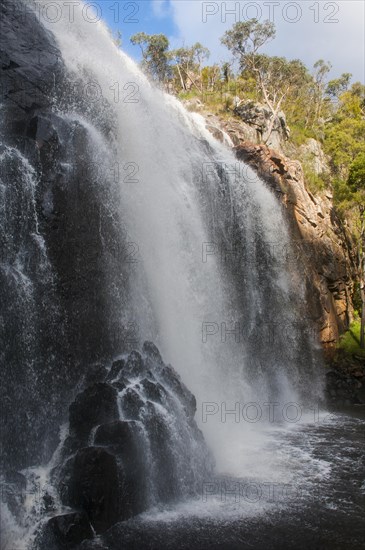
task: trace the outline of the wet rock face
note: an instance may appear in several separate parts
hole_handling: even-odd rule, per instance
[[[237,158],[251,165],[261,178],[271,186],[286,208],[293,244],[293,259],[301,268],[305,282],[309,308],[308,317],[315,327],[325,350],[333,349],[339,337],[348,327],[353,315],[352,295],[356,269],[353,246],[348,234],[334,210],[331,193],[327,192],[316,198],[306,189],[302,167],[299,161],[292,160],[266,146],[247,143],[236,148]]]
[[[0,5],[1,32],[0,57],[0,82],[1,122],[0,126],[1,184],[5,206],[1,213],[0,298],[1,305],[0,320],[1,361],[0,379],[3,424],[1,461],[20,469],[29,464],[48,460],[58,442],[56,425],[59,419],[59,411],[65,394],[58,382],[58,377],[63,378],[63,385],[67,391],[67,360],[61,352],[66,346],[58,304],[45,250],[43,235],[38,232],[40,217],[35,190],[39,165],[39,151],[31,123],[37,113],[49,111],[54,87],[62,78],[64,69],[60,53],[52,36],[41,27],[25,2],[5,0]],[[40,381],[34,365],[43,373]],[[22,285],[22,280],[28,282],[27,290]],[[22,275],[16,278],[16,269]],[[17,257],[22,259],[17,266]]]
[[[270,147],[262,144],[262,132],[266,118],[263,112],[256,108],[254,102],[247,102],[238,106],[235,112],[242,119],[233,118],[229,120],[211,114],[206,114],[207,128],[212,131],[213,126],[224,131],[231,138],[238,159],[248,164],[273,190],[285,207],[292,238],[295,260],[301,268],[305,281],[309,310],[306,314],[310,322],[314,326],[326,352],[331,355],[341,333],[348,329],[353,316],[353,283],[356,278],[356,265],[355,250],[349,234],[334,210],[332,194],[328,190],[315,197],[307,190],[301,161],[292,158],[300,158],[309,166],[314,174],[329,175],[328,159],[324,153],[318,141],[310,139],[301,147],[297,148],[285,141],[286,137],[277,132],[272,134],[278,138],[276,143],[269,142]]]
[[[356,356],[349,356],[339,350],[334,356],[329,359],[328,364],[329,369],[326,374],[326,395],[328,403],[337,406],[360,405],[365,405],[365,364],[364,357]]]
[[[86,441],[92,428],[97,425],[114,420],[118,419],[117,395],[117,391],[111,386],[105,383],[99,382],[85,389],[82,393],[77,396],[75,400],[71,405],[69,411],[70,433],[73,436],[83,441]]]
[[[71,512],[73,513],[64,514],[53,517],[47,523],[42,535],[37,542],[38,550],[48,550],[52,548],[54,550],[65,550],[75,548],[83,541],[89,539],[93,539],[94,534],[87,516],[84,512]]]
[[[15,142],[20,136],[25,146],[29,133],[31,132],[30,121],[37,110],[46,109],[51,105],[52,90],[64,71],[60,53],[52,36],[37,22],[36,17],[20,0],[6,0],[1,3],[0,9],[1,29],[1,42],[0,59],[2,75],[2,100],[5,100],[5,125],[8,135],[12,136]]]
[[[124,238],[119,223],[118,184],[110,172],[102,170],[91,146],[90,130],[82,122],[83,114],[91,109],[99,110],[95,120],[95,129],[110,137],[114,131],[110,106],[105,103],[90,106],[77,85],[78,75],[68,74],[53,35],[43,27],[26,2],[19,0],[3,0],[0,5],[1,37],[0,57],[2,114],[0,128],[0,154],[2,158],[1,183],[5,199],[5,219],[0,223],[2,247],[0,261],[0,320],[1,360],[0,385],[4,419],[2,461],[20,469],[31,464],[48,461],[58,443],[58,428],[66,413],[70,397],[84,375],[87,365],[113,356],[123,348],[123,335],[120,325],[120,314],[126,302],[126,275]],[[89,383],[103,379],[103,373],[90,373]]]
[[[52,474],[63,504],[83,513],[96,533],[103,533],[116,523],[130,518],[143,511],[152,504],[172,501],[183,496],[194,495],[200,490],[203,477],[212,469],[212,462],[201,433],[195,422],[196,402],[194,397],[171,366],[165,365],[158,349],[152,342],[145,342],[140,353],[136,350],[114,361],[106,373],[101,365],[91,368],[92,372],[100,373],[104,381],[94,382],[77,395],[69,410],[69,435],[66,439],[61,450],[61,462]],[[85,384],[91,378],[86,375]],[[47,525],[47,534],[52,526]]]
[[[66,462],[61,475],[60,493],[63,504],[82,510],[86,513],[91,524],[97,533],[102,532],[121,519],[121,498],[120,483],[116,457],[101,448],[91,446],[80,450]]]
[[[108,452],[113,453],[117,458],[119,471],[120,487],[121,507],[120,518],[127,519],[143,511],[146,505],[146,487],[147,481],[146,477],[148,473],[145,468],[142,446],[135,435],[138,429],[132,422],[120,421],[101,425],[97,430],[95,436],[94,443],[105,448]]]

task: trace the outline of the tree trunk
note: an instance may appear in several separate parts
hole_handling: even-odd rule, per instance
[[[270,106],[272,113],[272,115],[268,129],[268,133],[266,138],[264,142],[266,144],[268,141],[271,135],[275,121],[276,118],[280,110],[283,97],[279,100],[279,101],[277,105],[273,110],[271,106]]]
[[[201,89],[198,86],[194,80],[190,75],[188,71],[184,68],[182,66],[182,69],[184,72],[186,76],[191,82],[195,88],[196,88],[199,93],[202,93]]]
[[[186,89],[185,83],[182,76],[179,64],[177,62],[177,68],[180,79],[181,85],[183,90],[185,91]]]
[[[360,348],[365,350],[365,207],[361,206],[360,209],[361,226],[360,241],[359,262],[360,286],[360,292],[362,305],[361,308],[361,315],[360,338]]]
[[[365,349],[365,293],[364,286],[361,290],[362,309],[361,314],[360,338],[360,347],[361,349]]]

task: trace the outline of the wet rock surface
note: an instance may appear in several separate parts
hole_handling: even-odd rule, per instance
[[[365,405],[365,361],[364,357],[349,356],[339,350],[333,357],[329,358],[327,362],[326,383],[326,397],[329,404],[334,407],[342,407],[352,405]]]
[[[68,73],[52,33],[41,24],[29,3],[18,0],[3,0],[0,5],[1,35],[0,53],[2,118],[0,132],[1,178],[6,190],[5,234],[1,234],[0,278],[2,363],[0,386],[4,421],[2,461],[12,463],[16,469],[49,460],[58,444],[58,427],[65,418],[70,399],[91,364],[112,356],[122,348],[125,337],[118,321],[124,300],[123,292],[115,292],[125,269],[124,239],[118,220],[117,184],[112,177],[101,173],[98,160],[91,147],[90,128],[84,125],[82,115],[92,109],[99,110],[94,122],[101,132],[111,137],[113,126],[110,108],[106,102],[93,107],[83,93],[77,75]],[[104,380],[103,372],[88,372],[87,384]]]
[[[196,400],[171,366],[165,365],[158,349],[152,342],[145,342],[141,352],[135,350],[111,363],[106,372],[99,365],[97,371],[103,373],[102,378],[110,382],[97,382],[85,387],[75,398],[69,409],[69,433],[60,451],[61,463],[53,470],[52,479],[58,490],[62,504],[82,513],[97,534],[101,534],[117,523],[134,517],[155,502],[173,502],[182,497],[195,494],[199,489],[199,482],[206,473],[211,471],[213,464],[202,435],[195,422]],[[47,524],[43,536],[49,537],[52,530],[60,528],[67,520],[55,520],[54,525]],[[85,380],[95,380],[94,376],[86,376]],[[83,547],[88,548],[86,541]]]
[[[98,447],[91,446],[80,450],[66,462],[61,472],[61,480],[59,488],[62,503],[85,512],[91,524],[97,533],[102,532],[121,519],[121,496],[119,475],[115,456]]]
[[[352,300],[357,269],[357,260],[355,256],[355,248],[348,231],[334,209],[332,192],[327,190],[315,196],[307,189],[302,165],[298,158],[306,162],[315,174],[329,175],[328,159],[324,153],[318,140],[309,139],[300,149],[287,142],[287,131],[272,132],[275,143],[262,144],[262,132],[257,130],[257,124],[261,119],[254,104],[248,102],[236,108],[236,114],[243,113],[243,119],[233,118],[228,119],[205,112],[207,127],[221,142],[225,140],[217,134],[222,131],[231,139],[237,158],[246,163],[272,188],[277,197],[284,204],[292,239],[293,249],[292,253],[293,259],[300,267],[306,286],[306,300],[309,304],[307,315],[326,352],[332,353],[341,334],[347,330],[353,318],[353,305]],[[278,129],[282,124],[278,121]]]
[[[348,328],[353,316],[352,296],[356,270],[356,263],[353,244],[346,229],[334,210],[331,193],[327,192],[316,198],[306,189],[302,167],[299,161],[292,160],[266,146],[247,143],[236,148],[236,157],[252,166],[260,177],[271,186],[285,207],[292,236],[292,259],[300,268],[305,282],[308,307],[308,319],[315,328],[325,349],[329,351],[335,347],[340,335]]]
[[[100,382],[85,389],[82,393],[77,396],[75,400],[71,405],[69,411],[70,434],[77,437],[82,440],[86,440],[89,435],[92,428],[96,425],[118,419],[117,394],[117,390],[108,384]]]
[[[73,513],[64,514],[56,516],[48,520],[46,526],[43,531],[42,535],[38,541],[38,546],[39,550],[64,550],[76,548],[83,540],[94,538],[94,534],[86,514],[82,512],[71,512]]]

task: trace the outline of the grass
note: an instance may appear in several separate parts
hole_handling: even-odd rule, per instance
[[[360,319],[356,319],[350,326],[349,330],[342,335],[338,344],[338,348],[350,355],[356,355],[365,358],[365,350],[360,348]]]

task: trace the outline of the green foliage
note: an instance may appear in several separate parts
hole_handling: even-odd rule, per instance
[[[362,308],[361,293],[360,286],[359,282],[356,282],[354,286],[354,291],[352,297],[353,304],[356,316],[360,316],[361,308]]]
[[[244,22],[238,22],[234,24],[231,30],[226,31],[224,35],[221,39],[221,43],[226,46],[239,61],[242,70],[250,66],[249,61],[252,55],[256,55],[257,51],[266,43],[274,38],[276,33],[274,24],[268,20],[261,24],[257,19],[251,19]]]
[[[174,73],[175,85],[177,88],[180,83],[182,89],[186,90],[194,86],[198,91],[202,92],[203,86],[203,69],[202,65],[204,61],[208,59],[210,54],[209,50],[198,42],[190,47],[182,47],[170,52],[170,58],[174,63]],[[205,75],[206,80],[210,79]]]
[[[307,162],[302,161],[303,170],[305,182],[307,187],[311,193],[315,195],[317,193],[324,190],[328,185],[328,179],[322,174],[318,174],[314,172]]]
[[[353,207],[353,198],[352,193],[346,181],[339,178],[333,178],[332,182],[334,194],[334,201],[337,210],[343,219]]]
[[[239,63],[243,78],[253,80],[256,85],[256,99],[264,103],[270,110],[272,114],[268,127],[266,139],[269,139],[276,115],[284,108],[293,118],[299,104],[303,103],[303,112],[305,108],[305,96],[303,92],[309,87],[311,80],[310,74],[304,64],[299,59],[289,60],[285,58],[258,53],[259,49],[266,43],[275,37],[275,27],[273,23],[267,21],[262,24],[255,20],[237,23],[222,37],[221,41],[233,54]],[[323,62],[318,62],[318,71],[324,71]],[[307,97],[306,106],[308,101]]]
[[[338,78],[327,80],[332,65],[321,58],[316,62],[311,73],[301,61],[263,54],[258,50],[275,37],[275,25],[268,21],[261,23],[257,20],[252,20],[237,23],[221,37],[221,41],[239,62],[240,70],[238,75],[233,74],[230,62],[225,61],[220,65],[205,65],[210,51],[199,42],[170,51],[167,37],[163,35],[148,35],[142,32],[133,35],[130,42],[140,46],[143,58],[142,67],[152,80],[162,83],[183,99],[198,97],[210,111],[223,115],[233,111],[236,99],[263,102],[271,109],[272,121],[280,109],[284,111],[291,131],[290,140],[296,147],[304,144],[309,137],[321,142],[325,152],[330,156],[332,174],[331,181],[322,175],[316,175],[305,160],[303,166],[307,185],[314,194],[329,186],[333,187],[335,204],[342,215],[348,215],[353,219],[356,208],[364,198],[359,189],[364,189],[365,154],[365,86],[357,82],[349,88],[351,73],[344,73]]]
[[[355,192],[365,191],[365,151],[360,153],[359,153],[355,159],[350,166],[348,180],[348,184],[352,192],[357,193]]]
[[[288,123],[291,131],[290,138],[292,143],[298,147],[306,143],[309,138],[316,138],[314,132],[310,129],[295,121],[290,117],[288,117]]]
[[[143,31],[132,36],[130,40],[132,44],[140,46],[143,59],[141,66],[150,78],[155,81],[163,83],[169,75],[170,70],[169,63],[169,56],[168,54],[169,42],[166,36],[162,34],[154,35],[147,35]]]
[[[355,319],[348,330],[341,336],[338,344],[338,348],[342,350],[349,355],[356,355],[365,358],[365,350],[360,348],[360,325],[361,327],[360,319]]]
[[[365,152],[365,119],[363,107],[363,96],[365,87],[354,83],[351,89],[345,92],[340,96],[337,110],[325,130],[325,150],[331,156],[334,173],[343,179],[347,181],[351,164],[360,155]]]
[[[339,78],[329,81],[327,85],[325,93],[329,96],[334,99],[339,99],[340,95],[348,89],[351,78],[351,73],[343,73]]]

